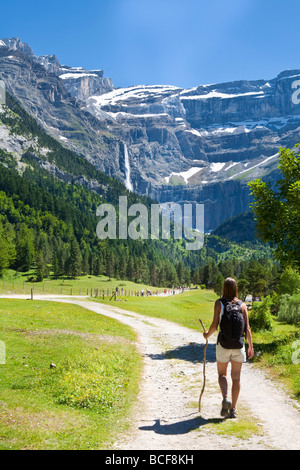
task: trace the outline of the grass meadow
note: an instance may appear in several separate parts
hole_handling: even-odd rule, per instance
[[[141,361],[134,344],[135,334],[130,328],[113,320],[76,306],[64,304],[63,310],[61,304],[50,302],[0,299],[0,340],[5,341],[6,363],[0,366],[0,449],[104,449],[111,443],[115,435],[126,428],[126,418],[137,393]]]
[[[134,331],[122,323],[71,304],[62,304],[48,301],[0,299],[0,342],[5,343],[5,364],[0,364],[0,450],[13,449],[81,450],[86,449],[104,449],[109,447],[117,436],[128,428],[131,410],[138,392],[142,360],[136,350]],[[125,310],[169,320],[202,333],[202,328],[198,319],[208,328],[212,320],[214,303],[218,296],[213,291],[196,289],[169,296],[128,296],[129,292],[149,287],[124,281],[109,280],[103,276],[97,278],[88,276],[76,280],[50,281],[34,286],[34,293],[61,293],[70,295],[69,289],[73,289],[73,295],[90,293],[90,289],[114,290],[117,285],[124,288],[124,295],[120,295],[117,300],[108,296],[92,297],[93,301],[117,306]],[[300,401],[300,387],[299,364],[291,359],[295,356],[295,341],[299,341],[299,326],[280,323],[274,318],[272,331],[263,331],[252,333],[256,355],[254,364],[265,369],[277,380],[284,384],[288,393]],[[8,285],[11,279],[5,278],[5,286],[1,285],[0,293],[24,293],[22,276],[14,277],[14,287]]]
[[[203,330],[199,322],[200,317],[205,325],[208,329],[213,317],[214,303],[218,296],[211,290],[192,289],[180,294],[143,297],[139,297],[119,296],[117,301],[111,301],[106,299],[103,301],[100,297],[94,300],[100,303],[112,303],[123,309],[146,315],[168,320],[189,328],[199,330],[201,333]]]
[[[3,279],[0,279],[0,294],[23,294],[30,295],[32,288],[34,293],[39,294],[72,295],[76,296],[81,295],[86,295],[90,296],[92,290],[92,296],[96,295],[94,290],[98,289],[98,295],[105,293],[105,298],[110,297],[117,286],[131,295],[137,290],[145,289],[157,290],[157,288],[144,284],[137,284],[133,282],[124,280],[111,279],[104,275],[96,276],[81,276],[75,279],[65,278],[54,279],[48,278],[40,282],[34,282],[34,271],[23,273],[16,273],[15,271],[9,270]],[[164,290],[160,287],[159,292]]]

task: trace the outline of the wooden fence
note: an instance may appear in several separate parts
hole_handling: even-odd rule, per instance
[[[183,289],[155,289],[151,291],[148,289],[135,289],[137,290],[120,288],[105,288],[101,287],[97,288],[93,287],[78,287],[63,285],[50,285],[46,282],[37,284],[33,282],[22,282],[24,283],[2,280],[0,283],[0,294],[19,294],[28,295],[33,299],[35,294],[37,295],[46,294],[74,296],[83,296],[114,300],[130,297],[147,297],[152,295],[159,296],[167,296],[179,293],[183,291]]]

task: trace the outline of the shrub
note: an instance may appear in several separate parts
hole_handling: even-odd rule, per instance
[[[286,294],[293,295],[297,293],[300,293],[300,276],[299,272],[290,267],[287,267],[283,272],[281,275],[278,287],[278,293],[281,295]]]
[[[286,294],[281,296],[279,307],[278,318],[279,321],[283,321],[290,324],[297,324],[300,320],[300,293],[292,296]]]
[[[263,301],[259,302],[254,302],[251,310],[249,314],[249,320],[252,331],[267,330],[271,330],[273,325],[272,324],[271,309],[270,311],[271,305],[271,299],[268,295]]]
[[[281,297],[278,293],[274,292],[273,293],[271,298],[271,302],[270,309],[272,315],[277,316],[278,314],[280,302]]]

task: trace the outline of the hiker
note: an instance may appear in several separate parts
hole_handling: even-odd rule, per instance
[[[249,323],[248,313],[246,305],[238,298],[238,290],[236,280],[230,277],[224,280],[223,291],[223,296],[215,302],[213,321],[208,331],[205,331],[204,338],[207,339],[220,327],[216,347],[216,353],[218,376],[219,383],[223,399],[222,402],[221,416],[225,417],[236,418],[237,414],[236,408],[240,389],[240,378],[242,363],[246,361],[246,356],[244,340],[245,335],[248,343],[248,360],[254,356],[251,331]],[[232,401],[230,402],[227,397],[227,369],[229,361],[231,364],[232,392]]]

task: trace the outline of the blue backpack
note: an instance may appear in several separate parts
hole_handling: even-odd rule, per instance
[[[224,307],[222,316],[220,322],[220,331],[218,335],[218,340],[217,342],[221,344],[221,346],[227,349],[241,349],[244,345],[244,339],[246,327],[246,324],[242,309],[243,302],[241,301],[233,302],[223,298],[220,300]]]

